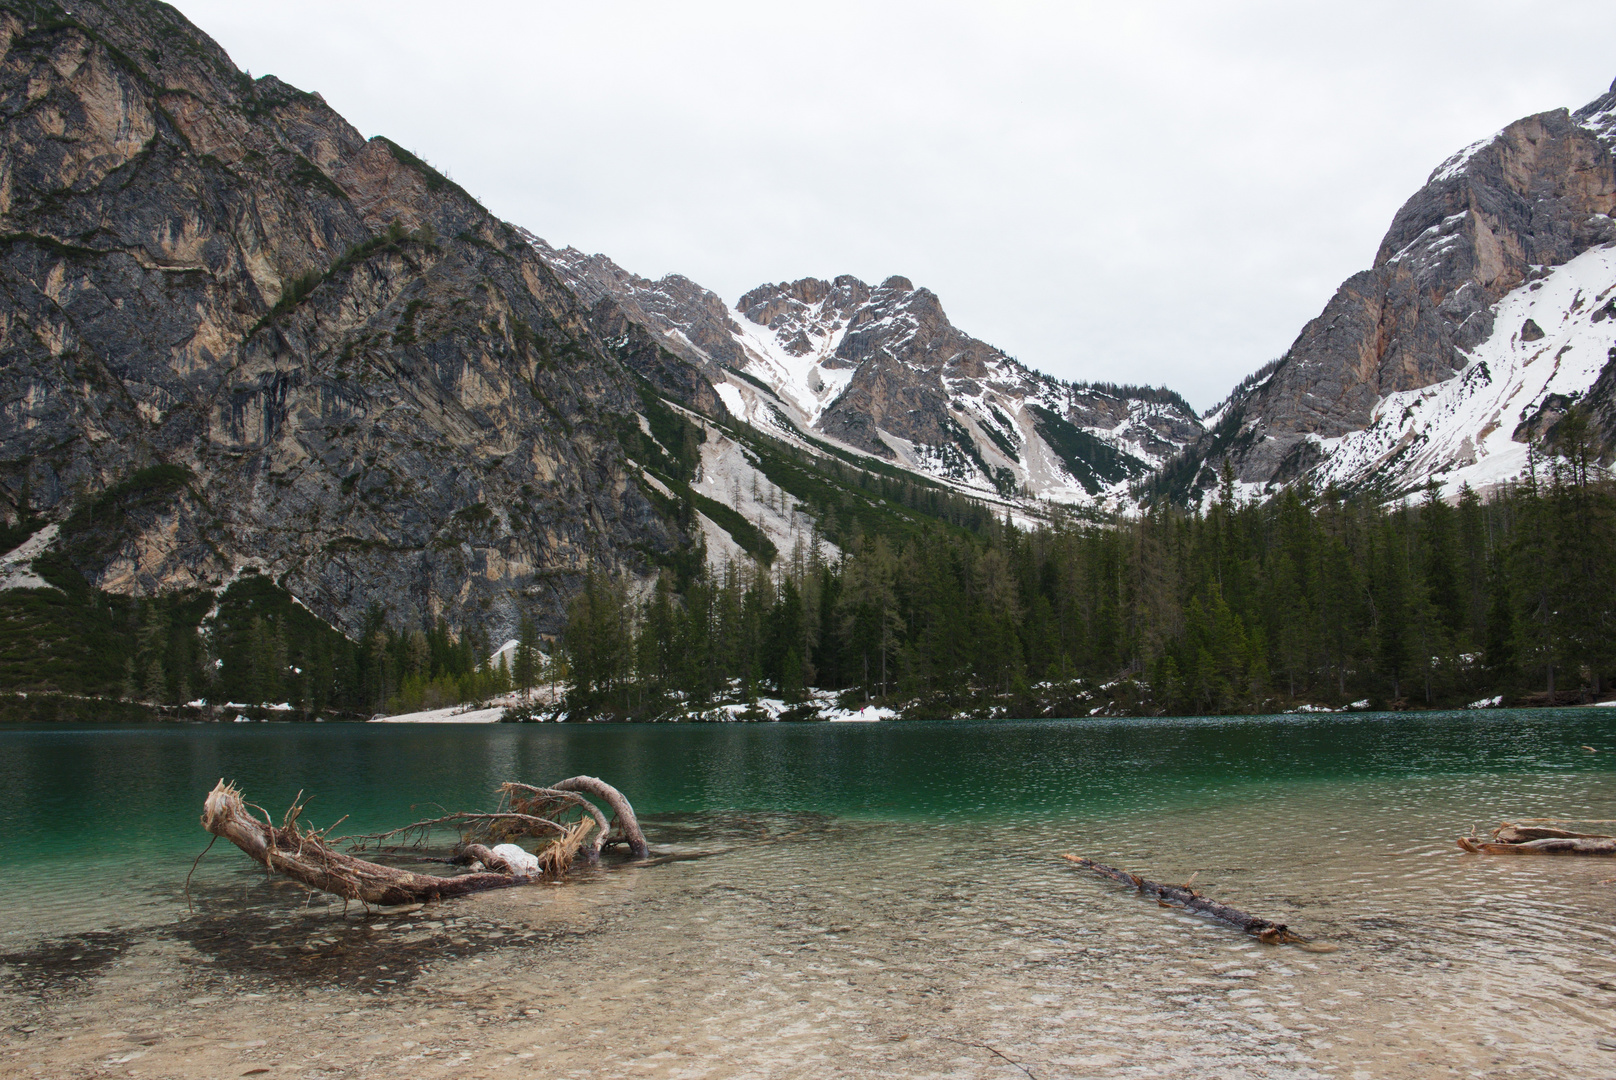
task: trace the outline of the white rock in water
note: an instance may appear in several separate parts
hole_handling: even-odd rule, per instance
[[[538,873],[539,865],[538,857],[515,844],[504,843],[494,846],[491,850],[493,854],[503,859],[510,865],[517,876],[530,877]]]

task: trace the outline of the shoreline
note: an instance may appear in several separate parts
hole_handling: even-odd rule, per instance
[[[466,703],[404,714],[365,716],[331,713],[317,716],[271,705],[172,705],[56,693],[0,693],[0,724],[115,724],[344,723],[473,725],[508,723],[629,724],[818,723],[865,723],[934,720],[1164,719],[1490,712],[1616,708],[1616,696],[1602,701],[1535,701],[1536,694],[1510,699],[1499,694],[1475,703],[1393,707],[1364,699],[1337,707],[1300,701],[1284,708],[1206,713],[1180,713],[1112,699],[1095,706],[1066,697],[1046,699],[1008,695],[982,698],[922,698],[898,701],[840,704],[835,693],[821,691],[808,701],[794,702],[769,697],[626,715],[606,710],[576,711],[554,703],[524,709],[508,701]]]

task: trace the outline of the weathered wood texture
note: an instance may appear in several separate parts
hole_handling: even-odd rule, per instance
[[[377,864],[335,851],[315,832],[298,829],[296,807],[289,811],[280,827],[249,812],[237,789],[221,780],[206,798],[201,822],[206,831],[229,840],[269,870],[288,876],[310,887],[366,903],[388,905],[439,899],[520,884],[529,879],[492,871],[447,877],[425,875]],[[489,852],[484,864],[509,868]]]
[[[1134,888],[1140,893],[1155,898],[1160,902],[1212,918],[1241,930],[1268,944],[1311,944],[1307,939],[1290,931],[1286,925],[1257,917],[1205,897],[1188,886],[1176,886],[1153,882],[1123,870],[1072,854],[1064,854],[1063,858],[1075,865]]]
[[[300,804],[289,809],[278,827],[262,808],[248,808],[237,789],[221,779],[205,800],[202,824],[213,835],[225,837],[265,867],[320,890],[367,903],[387,905],[440,899],[545,879],[560,879],[579,855],[595,863],[610,831],[607,816],[583,795],[599,798],[612,807],[623,841],[637,860],[648,859],[649,849],[630,803],[616,788],[593,776],[567,779],[549,789],[508,782],[501,789],[510,808],[494,813],[456,813],[358,839],[362,845],[414,835],[418,844],[436,827],[451,825],[465,828],[458,851],[462,860],[483,866],[481,871],[443,878],[390,867],[337,851],[327,843],[325,832],[299,828]],[[520,836],[552,835],[552,841],[538,853],[539,874],[525,876],[492,852],[491,846]],[[576,809],[584,816],[571,824],[553,819]]]
[[[1616,856],[1616,838],[1548,838],[1524,842],[1485,842],[1462,837],[1458,841],[1459,846],[1468,852],[1490,854],[1542,855]]]
[[[1577,832],[1561,827],[1563,823],[1507,822],[1492,831],[1492,841],[1484,841],[1474,836],[1458,838],[1458,845],[1465,851],[1484,854],[1616,856],[1616,836]]]
[[[588,776],[578,776],[552,785],[554,790],[592,795],[605,801],[610,807],[635,859],[646,859],[649,855],[649,849],[632,807],[624,796],[614,787],[597,778]]]

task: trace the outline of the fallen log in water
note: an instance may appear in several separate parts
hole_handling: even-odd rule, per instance
[[[289,810],[279,827],[267,818],[260,820],[248,810],[237,789],[221,780],[206,798],[201,823],[211,833],[229,840],[265,867],[314,888],[370,904],[391,905],[456,896],[512,885],[524,879],[498,871],[510,869],[501,860],[494,863],[497,869],[451,877],[425,875],[380,865],[330,849],[320,834],[297,827],[298,805]]]
[[[631,806],[618,790],[593,777],[574,777],[551,789],[509,783],[501,788],[511,809],[490,813],[458,813],[416,823],[385,833],[357,838],[356,851],[368,844],[413,835],[420,844],[435,826],[453,825],[464,828],[457,861],[471,864],[472,872],[448,877],[416,873],[375,863],[334,849],[327,841],[328,830],[303,829],[297,824],[303,805],[295,801],[277,827],[266,810],[246,804],[237,788],[221,779],[205,800],[201,822],[206,831],[229,840],[263,866],[314,888],[354,900],[383,906],[440,899],[562,876],[579,853],[594,862],[608,834],[608,819],[579,790],[598,796],[612,805],[624,838],[636,858],[644,859],[649,853]],[[550,842],[535,856],[518,847],[501,845],[516,837],[545,835]],[[579,821],[557,820],[572,809],[584,812]],[[596,833],[593,843],[586,843],[592,829]]]
[[[1268,944],[1299,944],[1313,951],[1334,952],[1335,946],[1315,943],[1290,931],[1286,925],[1253,916],[1237,909],[1206,898],[1187,885],[1176,886],[1153,882],[1122,870],[1074,854],[1063,854],[1063,858],[1073,864],[1129,886],[1167,906],[1174,906],[1215,919],[1245,932]]]
[[[1561,827],[1568,824],[1608,824],[1612,822],[1595,820],[1571,822],[1549,819],[1532,819],[1515,823],[1505,822],[1492,831],[1492,841],[1479,840],[1473,828],[1470,836],[1458,838],[1458,846],[1466,852],[1492,854],[1616,856],[1616,835],[1577,832]]]

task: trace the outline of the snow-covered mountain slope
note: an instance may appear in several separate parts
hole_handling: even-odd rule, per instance
[[[1350,277],[1280,359],[1241,384],[1227,402],[1206,416],[1207,435],[1152,480],[1153,494],[1191,502],[1213,485],[1227,462],[1245,490],[1256,497],[1306,477],[1310,483],[1404,491],[1438,475],[1446,487],[1495,484],[1521,475],[1528,430],[1546,434],[1558,414],[1533,420],[1537,411],[1577,397],[1591,408],[1607,455],[1616,439],[1616,402],[1601,375],[1614,334],[1592,301],[1609,287],[1609,252],[1616,236],[1616,84],[1611,91],[1575,112],[1560,109],[1523,118],[1448,157],[1395,215],[1370,268]],[[1521,333],[1527,318],[1544,333]]]
[[[773,544],[779,554],[794,563],[801,562],[816,545],[819,557],[832,562],[841,555],[838,547],[816,534],[814,518],[800,501],[770,481],[744,446],[709,424],[705,424],[708,438],[701,448],[701,466],[691,485],[692,490],[736,510]],[[714,561],[740,560],[739,548],[722,527],[703,514],[702,519],[709,555]]]
[[[553,247],[528,233],[529,241],[558,276],[589,306],[610,300],[632,321],[656,333],[667,349],[700,365],[732,416],[816,452],[855,453],[894,464],[985,499],[1013,504],[1045,500],[1090,506],[1119,506],[1128,503],[1130,486],[1203,434],[1194,410],[1172,391],[1125,386],[1068,384],[1039,373],[952,326],[935,294],[896,275],[873,287],[847,274],[830,281],[810,278],[758,287],[729,307],[711,292],[676,274],[652,281],[627,272],[604,256]]]
[[[746,375],[767,387],[787,407],[792,421],[847,445],[892,458],[906,467],[965,486],[1078,503],[1114,502],[1125,497],[1128,485],[1201,433],[1194,411],[1174,393],[1141,388],[1070,385],[1027,368],[1001,351],[960,331],[949,322],[935,294],[895,275],[874,288],[847,275],[830,282],[812,279],[759,287],[737,303]]]
[[[873,286],[851,276],[764,284],[731,304],[677,274],[651,282],[605,258],[527,238],[558,277],[593,309],[640,326],[668,351],[695,364],[731,416],[815,454],[856,455],[893,465],[1022,514],[1043,500],[1102,508],[1127,508],[1142,483],[1155,495],[1193,502],[1230,462],[1243,497],[1257,498],[1298,480],[1399,494],[1437,478],[1450,494],[1466,483],[1481,488],[1518,478],[1528,466],[1528,440],[1549,434],[1572,402],[1587,406],[1608,458],[1616,449],[1616,312],[1610,292],[1616,281],[1616,90],[1574,112],[1559,110],[1522,119],[1445,159],[1395,216],[1370,268],[1350,278],[1283,356],[1247,379],[1203,419],[1171,391],[1125,386],[1067,384],[1038,372],[951,324],[936,294],[897,275]]]
[[[1616,244],[1588,251],[1507,294],[1493,309],[1493,333],[1471,351],[1462,369],[1451,378],[1424,388],[1388,394],[1378,405],[1368,427],[1331,440],[1317,440],[1324,457],[1311,475],[1316,484],[1359,485],[1372,480],[1392,492],[1405,492],[1435,477],[1450,498],[1466,483],[1479,490],[1518,478],[1527,472],[1530,438],[1546,436],[1571,405],[1590,396],[1598,384],[1616,377]]]

